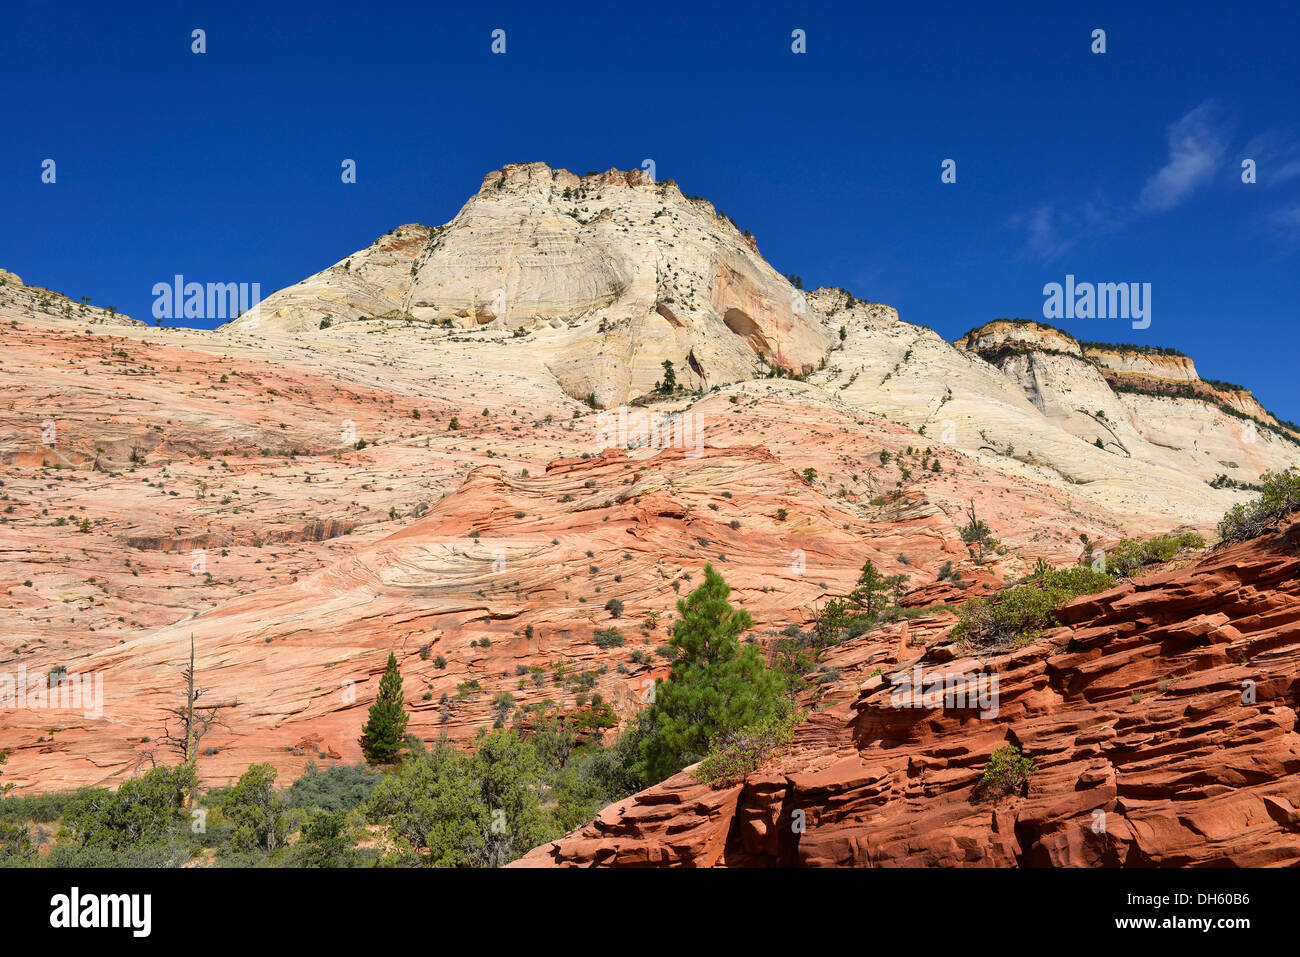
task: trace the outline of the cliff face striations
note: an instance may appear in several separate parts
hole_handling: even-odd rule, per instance
[[[1150,576],[1071,603],[1059,614],[1065,625],[1013,654],[977,659],[961,658],[940,634],[920,650],[894,636],[855,639],[831,651],[846,680],[847,701],[813,714],[784,751],[734,787],[710,787],[695,781],[688,771],[608,809],[579,832],[537,849],[518,863],[523,866],[1225,866],[1276,866],[1300,863],[1300,742],[1295,715],[1300,696],[1300,527],[1299,522],[1263,539],[1214,551],[1193,565]],[[925,673],[997,675],[1000,701],[995,718],[944,700],[926,707],[899,707],[895,684],[919,665]],[[1024,787],[999,795],[980,784],[993,751],[1012,743],[1037,765]]]

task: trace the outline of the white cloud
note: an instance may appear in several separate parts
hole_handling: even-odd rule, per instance
[[[1066,209],[1050,203],[1045,203],[1007,218],[1007,227],[1025,234],[1025,244],[1019,256],[1049,262],[1058,259],[1075,246],[1080,239],[1115,231],[1123,227],[1123,218],[1100,191],[1094,197],[1079,204],[1077,209]]]
[[[1258,182],[1264,186],[1275,186],[1283,184],[1300,176],[1300,142],[1287,140],[1284,136],[1275,131],[1269,131],[1251,140],[1246,146],[1242,157],[1256,160]]]
[[[1026,235],[1026,243],[1022,254],[1031,258],[1047,261],[1059,258],[1074,245],[1074,241],[1066,239],[1061,235],[1059,217],[1054,207],[1049,204],[1042,204],[1030,211],[1012,216],[1007,223],[1010,228],[1023,231]]]
[[[1138,203],[1140,209],[1149,212],[1162,212],[1176,207],[1197,189],[1210,181],[1222,164],[1227,148],[1227,132],[1217,102],[1208,99],[1168,128],[1169,158],[1165,165],[1150,178],[1142,189]]]

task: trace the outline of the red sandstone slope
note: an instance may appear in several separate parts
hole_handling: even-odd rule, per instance
[[[1022,574],[1039,554],[1059,563],[1075,555],[1081,530],[1099,541],[1146,528],[1134,519],[1074,502],[1058,488],[1002,473],[936,442],[940,473],[920,467],[930,440],[902,427],[826,403],[804,384],[768,379],[695,400],[658,403],[652,411],[690,410],[702,423],[703,454],[644,448],[600,455],[597,414],[537,403],[542,393],[476,389],[444,372],[417,399],[396,371],[382,390],[360,375],[145,341],[22,324],[10,331],[0,381],[0,587],[0,674],[103,673],[104,715],[59,708],[2,710],[0,746],[12,751],[5,778],[30,792],[119,782],[156,758],[165,707],[175,706],[193,632],[201,683],[215,700],[240,702],[203,743],[200,774],[223,784],[257,761],[272,761],[287,780],[310,759],[357,760],[356,739],[390,648],[401,660],[414,733],[463,739],[493,722],[496,694],[508,691],[520,706],[550,699],[568,710],[583,689],[553,678],[556,663],[573,675],[603,669],[593,688],[627,718],[664,661],[654,653],[670,632],[674,603],[708,560],[717,564],[766,635],[807,619],[814,604],[850,588],[865,557],[926,587],[949,561],[968,579]],[[957,531],[972,497],[1010,551],[978,569],[969,562]],[[593,631],[613,625],[629,639],[622,649],[598,649]],[[370,444],[354,449],[339,433],[346,421]],[[627,604],[617,622],[603,607],[611,597]],[[46,418],[57,421],[57,442],[41,442]],[[634,650],[650,655],[658,666],[632,661]]]
[[[956,660],[951,644],[933,640],[918,658],[908,634],[873,632],[831,650],[850,699],[817,712],[800,728],[792,745],[737,786],[713,788],[695,782],[688,771],[611,807],[580,831],[534,850],[515,866],[844,866],[1259,866],[1300,864],[1300,744],[1295,713],[1300,680],[1300,522],[1276,535],[1216,551],[1194,565],[1132,582],[1068,605],[1059,616],[1068,624],[1024,649],[983,660]],[[998,716],[984,721],[972,710],[895,707],[885,679],[867,675],[879,666],[887,677],[917,666],[946,673],[997,672],[1000,694]],[[1014,743],[1038,765],[1023,794],[981,800],[977,786],[991,752]],[[922,631],[947,622],[920,622]]]

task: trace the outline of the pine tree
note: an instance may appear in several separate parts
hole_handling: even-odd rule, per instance
[[[660,391],[669,394],[675,392],[677,385],[675,371],[671,360],[664,360],[662,364],[664,371],[664,376],[660,385]]]
[[[885,583],[889,587],[892,597],[894,605],[901,605],[902,599],[906,593],[908,584],[910,580],[910,576],[905,574],[898,574],[886,578]]]
[[[370,708],[367,722],[364,726],[359,742],[367,761],[372,764],[389,764],[395,761],[403,745],[408,718],[404,708],[404,700],[402,692],[402,679],[395,655],[390,652],[384,674],[381,679],[378,696]]]
[[[885,609],[892,589],[888,580],[881,573],[869,558],[864,564],[857,585],[849,595],[850,601],[869,615],[877,614]]]
[[[643,718],[648,733],[641,743],[637,771],[644,781],[659,781],[704,757],[718,737],[772,717],[784,716],[789,710],[782,676],[767,667],[756,645],[741,646],[739,636],[754,625],[748,612],[734,608],[726,601],[731,589],[711,565],[706,565],[704,583],[677,605],[679,616],[669,643],[677,652],[669,678],[657,683],[655,701]]]

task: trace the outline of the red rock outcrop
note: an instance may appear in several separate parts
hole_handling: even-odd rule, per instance
[[[898,633],[865,635],[835,648],[828,657],[846,679],[826,697],[848,690],[850,700],[818,710],[800,727],[791,745],[737,785],[715,788],[696,782],[688,771],[615,805],[574,834],[536,849],[515,866],[1271,866],[1300,864],[1300,738],[1295,725],[1300,676],[1300,522],[1271,536],[1214,551],[1193,565],[1154,575],[1075,601],[1058,614],[1064,625],[1024,648],[994,657],[960,659],[951,643],[936,639],[919,655],[899,656]],[[913,708],[899,689],[917,666],[926,674],[997,676],[996,706],[981,711],[956,697]],[[984,769],[995,749],[1014,744],[1037,766],[1020,791],[998,796],[980,786]]]

